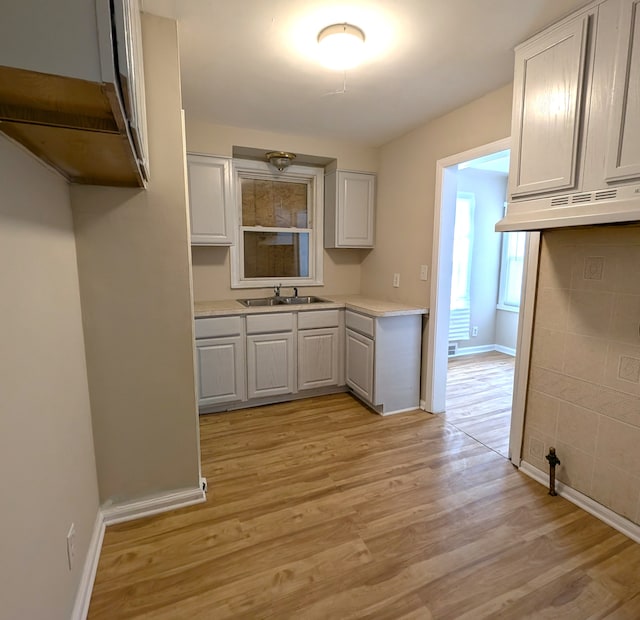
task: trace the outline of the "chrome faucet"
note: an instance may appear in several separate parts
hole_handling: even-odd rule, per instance
[[[293,294],[294,292],[293,296],[297,298],[298,296],[298,288],[296,287],[292,287],[293,289]]]
[[[276,297],[280,297],[281,282],[280,284],[274,287],[274,296]]]

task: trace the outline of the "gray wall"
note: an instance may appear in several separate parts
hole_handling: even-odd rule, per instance
[[[69,619],[98,510],[98,493],[82,328],[76,254],[68,187],[62,178],[48,170],[21,149],[0,136],[0,344],[0,496],[2,500],[0,539],[0,617],[10,619]],[[66,536],[72,521],[76,529],[76,561],[72,572],[67,567]]]

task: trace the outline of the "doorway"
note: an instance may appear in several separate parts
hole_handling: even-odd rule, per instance
[[[505,419],[511,422],[511,429],[504,427],[501,445],[493,448],[519,465],[530,345],[539,235],[532,233],[522,235],[519,259],[519,272],[523,274],[520,304],[520,320],[512,308],[505,310],[505,282],[501,283],[498,275],[506,250],[501,235],[492,232],[495,224],[503,215],[506,190],[506,169],[503,153],[509,149],[509,138],[437,161],[437,166],[431,287],[427,353],[424,376],[425,409],[434,413],[447,413],[447,378],[450,355],[455,358],[470,355],[484,355],[497,350],[499,360],[484,360],[502,365],[504,370],[514,372],[507,382],[511,390],[505,398],[511,405]],[[461,173],[470,178],[484,171],[502,175],[502,198],[497,198],[494,187],[493,212],[486,214],[488,222],[481,225],[490,230],[494,240],[481,242],[479,271],[486,274],[476,285],[474,295],[470,277],[465,284],[464,274],[470,275],[475,237],[469,235],[468,224],[456,233],[455,228],[457,205],[462,204],[461,222],[470,221],[470,215],[481,202],[468,185],[458,181]],[[512,323],[507,342],[504,325],[496,327],[498,314],[510,316],[506,323]],[[478,384],[459,387],[458,396],[467,394],[478,397]],[[470,307],[473,296],[484,299],[484,310]],[[460,260],[454,261],[454,245],[467,249]],[[483,261],[496,265],[489,282]],[[470,402],[467,413],[476,414],[481,407]],[[503,279],[510,281],[503,266]],[[450,318],[454,333],[450,333]],[[488,431],[491,422],[484,425]],[[480,372],[476,366],[473,372]],[[501,167],[501,171],[491,169]]]

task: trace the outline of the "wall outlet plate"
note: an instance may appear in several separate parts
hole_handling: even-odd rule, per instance
[[[428,265],[421,265],[420,268],[420,280],[425,281],[429,280],[428,279]]]
[[[474,337],[478,336],[478,326],[473,326],[472,331],[472,337]]]
[[[393,276],[393,287],[397,287],[396,288],[400,286],[400,274],[398,273],[394,273]]]

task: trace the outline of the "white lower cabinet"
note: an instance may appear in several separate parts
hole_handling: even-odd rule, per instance
[[[257,334],[247,335],[247,371],[248,395],[249,399],[293,393],[294,389],[294,377],[295,365],[293,332],[287,333]]]
[[[232,336],[234,337],[203,339],[199,340],[197,346],[198,392],[198,399],[199,405],[211,405],[244,400],[245,386],[245,361],[243,336]]]
[[[372,403],[374,398],[373,393],[374,367],[375,345],[372,339],[351,330],[352,329],[346,329],[346,363],[345,368],[347,385],[368,402]]]
[[[338,385],[339,373],[339,331],[337,326],[332,328],[302,330],[298,332],[298,389],[303,390]]]
[[[245,340],[243,318],[238,316],[229,316],[225,317],[210,317],[199,319],[195,321],[197,388],[199,407],[212,406],[238,401],[246,400]]]
[[[200,318],[196,319],[195,329],[196,343],[198,404],[202,413],[280,400],[286,395],[321,394],[340,390],[346,384],[354,394],[383,415],[417,408],[419,404],[421,333],[421,315],[375,317],[349,310],[327,309],[292,312],[279,312]]]
[[[346,332],[346,382],[353,392],[383,415],[419,408],[421,337],[421,316],[416,314],[379,317],[374,318],[348,309],[345,316]]]

